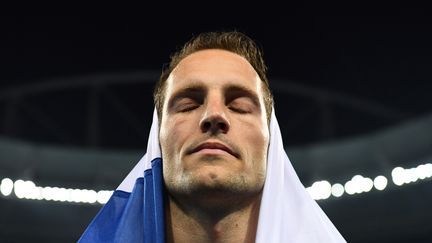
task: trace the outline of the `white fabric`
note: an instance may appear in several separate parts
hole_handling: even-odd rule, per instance
[[[325,214],[318,205],[309,195],[300,181],[285,152],[279,126],[273,109],[270,124],[270,141],[267,162],[267,173],[260,210],[256,239],[256,243],[341,243],[346,242]],[[146,155],[142,158],[117,189],[122,191],[131,192],[136,179],[143,176],[143,171],[151,167],[150,161],[154,158],[161,157],[158,135],[158,122],[157,113],[155,109],[153,116],[153,122],[150,132]]]
[[[271,116],[270,127],[270,142],[267,161],[267,172],[261,204],[256,240],[257,243],[275,242],[304,243],[339,243],[346,242],[325,214],[314,200],[309,195],[299,179],[284,149],[282,138],[279,126],[273,109]]]
[[[137,178],[144,177],[144,171],[151,168],[151,161],[156,158],[161,158],[161,154],[160,150],[159,141],[158,130],[159,132],[158,123],[158,118],[156,109],[154,109],[153,118],[148,140],[147,149],[146,153],[135,166],[119,186],[116,190],[119,190],[127,192],[132,192],[135,182]]]

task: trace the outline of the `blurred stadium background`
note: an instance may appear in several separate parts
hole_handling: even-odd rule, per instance
[[[163,64],[169,63],[169,55],[194,34],[211,30],[240,30],[251,36],[263,47],[276,104],[276,109],[287,152],[303,183],[349,242],[412,243],[432,242],[432,118],[431,91],[432,40],[431,23],[422,8],[398,8],[388,15],[381,13],[367,14],[357,11],[355,15],[322,15],[323,9],[302,6],[266,20],[256,20],[248,16],[200,21],[204,16],[177,19],[167,23],[148,16],[107,16],[103,18],[76,16],[2,16],[4,26],[1,33],[0,116],[0,242],[75,242],[109,196],[144,153],[153,107],[151,94]]]

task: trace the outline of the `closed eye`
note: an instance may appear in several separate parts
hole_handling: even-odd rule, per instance
[[[229,109],[233,111],[238,113],[243,114],[250,113],[246,111],[238,108],[233,107],[229,107]]]
[[[241,114],[252,113],[255,106],[253,102],[247,97],[238,97],[234,99],[228,104],[229,109],[233,111]]]
[[[168,102],[169,111],[176,112],[186,112],[191,111],[197,108],[203,104],[206,92],[205,88],[198,85],[192,85],[192,86],[181,89],[174,93]]]
[[[225,89],[225,100],[227,107],[234,112],[244,114],[256,112],[260,112],[260,105],[258,96],[256,92],[246,87],[235,85],[228,85]]]
[[[178,100],[177,101],[174,108],[176,112],[187,112],[195,109],[199,107],[200,105],[198,102],[190,98],[184,97]]]

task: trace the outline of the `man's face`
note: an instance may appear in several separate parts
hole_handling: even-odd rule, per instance
[[[201,193],[211,195],[215,192],[221,192],[255,194],[261,192],[264,183],[266,171],[266,161],[269,138],[269,133],[260,78],[248,61],[239,55],[227,51],[210,49],[196,52],[183,59],[167,79],[160,131],[160,141],[163,161],[163,174],[166,187],[171,195],[197,195]]]

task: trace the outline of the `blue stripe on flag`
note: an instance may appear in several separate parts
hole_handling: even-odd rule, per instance
[[[148,243],[163,243],[165,239],[164,210],[163,197],[164,191],[162,173],[162,161],[159,157],[152,161],[152,168],[144,171],[144,178],[138,178],[131,193],[120,191],[115,191],[107,203],[99,212],[90,224],[78,242],[82,243],[93,242],[125,242]]]

